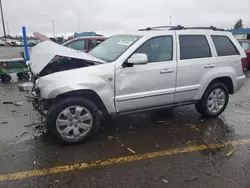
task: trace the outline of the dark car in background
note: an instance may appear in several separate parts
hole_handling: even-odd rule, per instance
[[[248,62],[247,67],[249,71],[250,69],[250,40],[238,40],[240,44],[244,50],[247,56],[247,64]]]
[[[62,45],[73,49],[85,52],[88,52],[105,40],[108,38],[101,36],[84,36],[86,37],[81,37],[75,38],[64,43]]]

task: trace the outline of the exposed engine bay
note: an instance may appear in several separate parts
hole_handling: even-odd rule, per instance
[[[38,77],[46,76],[47,75],[57,72],[69,70],[79,68],[90,66],[92,66],[96,64],[96,63],[82,59],[73,58],[69,57],[55,56],[51,61],[50,63],[46,65],[46,66],[38,75]]]

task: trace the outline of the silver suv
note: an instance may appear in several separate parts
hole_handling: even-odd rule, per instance
[[[203,116],[214,117],[222,113],[226,107],[229,99],[229,95],[238,91],[242,86],[245,78],[243,66],[246,60],[246,54],[231,33],[217,29],[213,27],[200,29],[179,27],[180,26],[167,29],[157,28],[148,28],[132,34],[116,35],[111,37],[99,45],[87,54],[61,46],[49,41],[39,44],[33,48],[30,63],[35,82],[32,92],[35,96],[33,106],[42,114],[46,116],[46,123],[48,131],[54,135],[61,141],[68,143],[79,143],[93,135],[98,129],[104,117],[113,117],[123,114],[162,108],[194,104],[198,112]]]

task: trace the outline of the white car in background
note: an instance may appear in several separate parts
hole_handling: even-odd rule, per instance
[[[5,46],[5,42],[4,39],[1,39],[0,42],[0,46]]]
[[[17,39],[16,44],[18,46],[23,46],[23,42],[22,41],[18,41]]]

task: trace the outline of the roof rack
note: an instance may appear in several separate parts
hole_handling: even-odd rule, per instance
[[[185,29],[204,29],[218,31],[224,31],[224,29],[219,28],[212,26],[208,27],[185,27]]]
[[[148,27],[144,29],[139,29],[139,31],[144,31],[156,29],[162,29],[167,28],[171,28],[174,26],[157,26],[155,27]]]
[[[139,29],[139,31],[144,31],[157,29],[161,29],[168,28],[170,30],[180,30],[195,29],[200,29],[209,30],[220,31],[224,31],[224,29],[213,27],[215,26],[205,27],[186,27],[179,25],[175,26],[162,26],[152,27],[148,27],[144,29]]]

